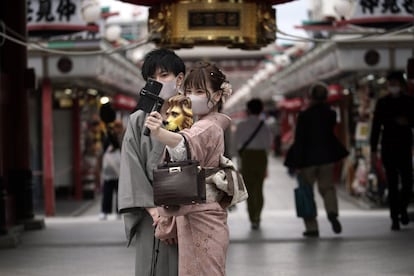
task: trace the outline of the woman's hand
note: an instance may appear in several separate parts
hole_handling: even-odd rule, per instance
[[[145,127],[147,127],[150,129],[152,137],[153,136],[158,137],[159,135],[160,130],[163,128],[163,119],[160,113],[156,111],[152,111],[147,117],[145,123]]]
[[[163,126],[163,119],[160,113],[155,111],[150,113],[148,117],[146,119],[144,126],[149,128],[151,132],[151,136],[159,141],[164,144],[173,148],[176,147],[183,138],[180,134],[166,130]]]
[[[152,207],[154,208],[146,208],[146,211],[149,213],[153,220],[153,222],[152,226],[156,226],[157,225],[159,220],[160,220],[160,216],[156,207]]]

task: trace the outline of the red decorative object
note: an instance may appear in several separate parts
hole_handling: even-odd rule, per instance
[[[277,106],[279,109],[283,109],[287,111],[293,112],[297,112],[301,110],[303,107],[303,105],[304,103],[302,98],[294,98],[290,99],[286,99],[278,102]]]
[[[113,107],[117,109],[122,109],[130,111],[134,110],[137,104],[137,102],[134,98],[126,96],[121,94],[117,94],[113,99]]]
[[[44,25],[39,25],[27,26],[27,30],[31,33],[45,31],[58,31],[64,33],[85,31],[94,32],[99,32],[99,26],[94,24],[84,25],[75,25],[55,24],[42,24]]]

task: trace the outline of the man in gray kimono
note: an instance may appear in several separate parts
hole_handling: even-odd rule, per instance
[[[119,211],[123,214],[126,234],[129,245],[135,235],[136,254],[135,271],[136,276],[164,275],[173,276],[178,275],[178,251],[176,243],[167,244],[154,238],[154,226],[160,218],[153,202],[152,171],[161,160],[164,149],[164,145],[148,136],[144,135],[144,124],[147,114],[140,109],[130,115],[129,122],[124,137],[122,147],[118,197],[119,203]],[[151,78],[161,82],[163,86],[159,96],[165,100],[160,113],[165,117],[168,99],[177,94],[185,75],[185,63],[173,51],[161,48],[153,50],[145,56],[142,68],[142,76],[145,80]]]

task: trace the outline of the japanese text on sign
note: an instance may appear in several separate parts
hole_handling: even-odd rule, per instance
[[[236,28],[240,26],[240,17],[239,12],[212,11],[189,11],[188,21],[189,19],[188,25],[189,29],[196,28],[220,28],[227,27]]]
[[[363,14],[379,14],[377,13],[386,14],[393,14],[397,15],[402,14],[413,14],[413,0],[359,0],[359,4]]]
[[[78,1],[64,0],[55,1],[51,0],[41,0],[35,1],[27,0],[27,23],[36,23],[45,22],[50,23],[67,22],[71,22],[73,17],[77,15],[77,8]]]

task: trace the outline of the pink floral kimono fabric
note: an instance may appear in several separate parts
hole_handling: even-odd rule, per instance
[[[182,206],[177,210],[171,210],[164,208],[159,208],[160,215],[165,217],[176,216],[176,221],[179,253],[179,276],[225,276],[226,257],[229,241],[229,231],[227,223],[227,210],[222,208],[220,204],[216,201],[210,202],[207,198],[207,203],[203,204],[189,205]],[[186,137],[190,147],[193,159],[199,160],[202,167],[218,167],[220,162],[220,157],[224,151],[224,144],[223,129],[229,126],[231,119],[226,115],[218,113],[211,113],[194,124],[191,128],[181,131]]]
[[[179,276],[222,276],[226,275],[225,270],[226,258],[229,241],[229,232],[227,222],[227,212],[217,203],[204,204],[212,207],[198,212],[192,212],[185,215],[176,217],[179,254]]]

